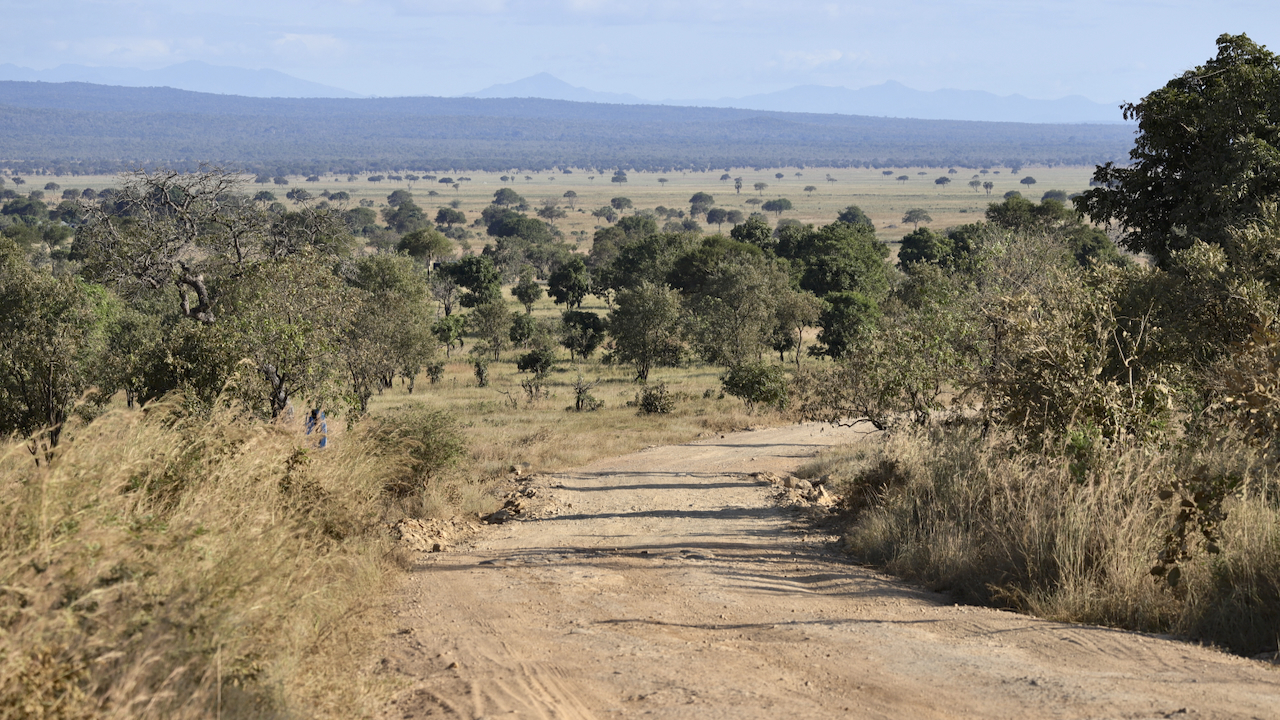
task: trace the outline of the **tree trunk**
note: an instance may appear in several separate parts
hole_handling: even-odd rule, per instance
[[[285,377],[281,376],[273,365],[266,365],[262,367],[262,371],[271,388],[271,394],[269,398],[272,418],[276,418],[286,409],[288,402],[288,394],[285,388]]]

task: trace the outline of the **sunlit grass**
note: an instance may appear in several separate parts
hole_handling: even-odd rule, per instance
[[[957,174],[948,174],[948,168],[894,168],[888,177],[882,169],[816,168],[731,168],[729,175],[743,178],[744,188],[737,194],[732,181],[720,181],[724,168],[704,172],[628,173],[628,183],[611,183],[611,173],[596,174],[576,169],[571,175],[557,172],[503,173],[465,172],[448,175],[471,177],[457,189],[432,181],[371,183],[364,174],[349,182],[346,175],[323,175],[321,182],[306,182],[303,177],[290,176],[290,186],[250,185],[254,189],[269,189],[282,200],[290,188],[303,187],[316,196],[321,190],[346,191],[353,196],[347,207],[355,207],[361,199],[375,201],[375,210],[385,206],[386,196],[396,189],[410,189],[416,202],[434,216],[436,210],[457,200],[470,221],[476,219],[501,186],[516,189],[535,209],[546,199],[554,199],[567,208],[566,190],[577,192],[576,209],[555,223],[571,242],[582,237],[581,250],[589,250],[591,234],[605,222],[589,214],[619,195],[630,198],[637,209],[651,209],[660,206],[688,211],[688,200],[696,191],[713,194],[718,206],[750,213],[754,208],[746,200],[785,197],[793,203],[795,209],[780,216],[819,225],[833,221],[840,210],[854,203],[872,217],[882,241],[895,242],[914,227],[900,223],[906,209],[923,208],[934,218],[929,226],[938,229],[980,220],[987,205],[1012,189],[1036,201],[1048,189],[1058,189],[1070,194],[1087,190],[1094,166],[1026,167],[1015,175],[1008,168],[991,168],[986,175],[975,169],[956,168]],[[99,190],[117,184],[114,176],[71,176],[54,179],[65,188],[92,187]],[[974,192],[966,185],[974,174],[996,185],[989,197],[985,191]],[[728,233],[730,226],[704,226],[704,231]],[[953,181],[943,188],[934,184],[935,179],[946,175]],[[1036,178],[1036,184],[1028,187],[1018,182],[1027,175]],[[760,194],[752,188],[757,181],[769,186]],[[31,178],[27,187],[35,188],[44,178]],[[473,247],[477,251],[485,240],[482,231]],[[911,178],[905,184],[894,179],[902,174]],[[807,185],[817,188],[811,194],[803,191]],[[504,183],[499,178],[505,174],[514,180]],[[770,214],[771,223],[781,219]]]

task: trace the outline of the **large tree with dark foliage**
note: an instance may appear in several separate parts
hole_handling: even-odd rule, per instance
[[[1129,166],[1101,165],[1094,174],[1094,187],[1077,200],[1077,207],[1098,222],[1117,222],[1127,231],[1120,242],[1131,251],[1151,253],[1161,265],[1167,265],[1173,252],[1190,247],[1196,239],[1224,247],[1230,257],[1235,253],[1232,230],[1258,217],[1261,204],[1280,193],[1280,63],[1276,55],[1242,35],[1223,35],[1217,39],[1218,57],[1174,79],[1138,102],[1124,106],[1126,119],[1139,121],[1139,131]]]

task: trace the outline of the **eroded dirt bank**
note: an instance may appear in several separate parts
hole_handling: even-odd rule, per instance
[[[953,605],[945,598],[853,565],[828,551],[826,538],[806,535],[769,497],[770,487],[742,474],[792,469],[826,445],[857,440],[858,434],[814,424],[743,433],[604,460],[531,486],[536,517],[489,528],[471,548],[422,555],[420,568],[403,590],[396,634],[387,640],[380,671],[400,674],[408,685],[382,713],[386,718],[600,718],[641,716],[683,718],[1280,718],[1280,674],[1274,667],[1177,642],[1119,631],[1038,620],[1007,612]]]

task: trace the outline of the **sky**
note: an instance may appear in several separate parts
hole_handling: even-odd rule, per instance
[[[3,61],[39,70],[70,64],[154,69],[190,60],[254,69],[266,68],[367,95],[458,95],[546,71],[573,85],[656,100],[736,97],[812,84],[858,88],[893,80],[919,90],[951,88],[1048,99],[1077,94],[1104,103],[1135,101],[1175,76],[1213,57],[1217,35],[1242,33],[1280,52],[1280,3],[1270,0],[879,0],[872,2],[829,0],[307,0],[0,0],[7,28]]]

